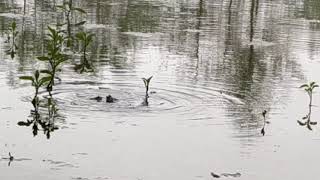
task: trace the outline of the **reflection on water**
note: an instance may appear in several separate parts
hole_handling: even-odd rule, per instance
[[[19,121],[18,124],[20,126],[25,126],[27,127],[32,126],[32,132],[33,136],[37,136],[38,135],[39,127],[41,127],[44,134],[46,135],[47,139],[50,139],[51,135],[51,133],[58,129],[58,128],[55,124],[55,122],[59,119],[60,121],[64,119],[62,116],[58,114],[58,109],[55,101],[52,97],[48,97],[50,98],[45,99],[45,102],[40,103],[34,107],[34,110],[31,110],[30,116],[28,116],[32,119],[28,119],[25,121]]]
[[[59,169],[62,173],[55,178],[67,179],[71,177],[94,179],[91,175],[116,179],[177,179],[212,178],[209,172],[241,172],[239,179],[275,179],[276,174],[287,179],[312,179],[316,169],[311,169],[309,174],[298,173],[299,164],[306,162],[314,164],[319,160],[304,153],[301,148],[308,146],[316,152],[319,148],[311,139],[318,133],[306,134],[296,124],[295,119],[303,113],[304,108],[299,106],[305,99],[297,87],[308,79],[320,80],[317,75],[319,66],[320,28],[319,0],[186,0],[182,1],[174,0],[138,0],[50,1],[0,0],[0,41],[4,42],[8,38],[5,34],[13,21],[17,21],[17,51],[13,59],[4,52],[9,49],[8,44],[0,43],[0,91],[1,95],[0,115],[6,117],[8,122],[0,120],[0,144],[9,143],[5,150],[23,152],[35,159],[41,159],[45,156],[78,165],[72,170],[67,166]],[[41,104],[39,111],[30,113],[31,88],[19,80],[19,76],[29,74],[46,65],[34,59],[46,53],[47,26],[57,26],[68,33],[68,44],[63,49],[70,59],[57,75],[62,81],[56,85],[52,93],[53,99],[46,97],[46,91],[39,95],[46,101]],[[71,37],[81,31],[94,34],[94,41],[88,46],[86,58],[91,61],[95,72],[78,73],[74,67],[82,62],[81,44]],[[272,121],[264,138],[260,133],[266,121],[261,114],[265,109],[268,114],[268,120]],[[50,141],[30,137],[29,129],[15,126],[17,125],[31,127],[34,136],[41,130]],[[114,103],[91,100],[97,96],[104,98],[109,95],[117,99]],[[273,164],[282,160],[289,169],[280,172]],[[141,78],[153,76],[147,93]],[[79,151],[87,153],[89,157],[70,159],[71,155]],[[28,172],[23,171],[20,175],[4,174],[4,179],[17,179]],[[19,167],[29,166],[38,171],[37,163],[22,162]],[[70,7],[79,7],[88,12],[71,11]],[[312,112],[315,118],[319,113],[316,105]],[[260,162],[264,162],[266,171],[259,169]],[[315,104],[319,103],[319,94],[315,93]],[[72,2],[58,8],[64,2]],[[85,168],[94,164],[94,169]],[[40,175],[32,179],[41,179]],[[20,121],[28,116],[28,120]],[[20,133],[22,138],[16,138]]]

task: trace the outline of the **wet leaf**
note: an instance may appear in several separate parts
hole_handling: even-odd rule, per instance
[[[72,10],[74,10],[84,14],[86,14],[86,11],[80,8],[72,8]]]
[[[31,76],[20,76],[19,79],[24,80],[29,80],[33,82],[34,80],[35,79]]]
[[[49,61],[51,59],[49,57],[41,56],[42,57],[37,57],[38,60],[43,61]]]
[[[40,75],[39,70],[36,70],[35,73],[35,79],[38,80]]]
[[[16,27],[16,22],[14,20],[11,25],[12,31],[15,31]]]
[[[304,84],[299,87],[299,88],[303,88],[308,87],[308,84]]]
[[[153,76],[152,76],[148,78],[147,81],[150,82]]]
[[[32,121],[26,121],[28,122],[23,121],[19,121],[17,124],[20,126],[30,126],[32,123]]]
[[[314,86],[316,82],[311,82],[310,85],[310,87]]]
[[[40,72],[42,73],[51,75],[51,71],[47,70],[41,70]]]
[[[56,30],[55,30],[49,26],[48,25],[48,29],[53,37],[54,37],[55,34],[56,36]]]
[[[310,121],[310,123],[309,121],[310,125],[317,125],[317,122]]]
[[[302,122],[298,120],[297,121],[300,126],[304,126],[308,123],[305,122]]]
[[[62,5],[57,5],[56,8],[63,9],[64,11],[65,7]]]
[[[41,86],[46,83],[49,83],[51,81],[51,77],[47,76],[49,77],[45,77],[41,78],[41,81],[40,79],[39,85]]]

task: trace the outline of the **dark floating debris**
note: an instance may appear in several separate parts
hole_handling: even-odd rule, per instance
[[[264,126],[261,130],[261,133],[264,137],[265,133]]]
[[[106,102],[109,103],[113,103],[119,99],[112,97],[111,95],[107,95],[109,96],[106,96]],[[99,96],[95,96],[97,97],[90,98],[90,100],[96,100],[97,102],[101,102],[103,99],[103,97]]]
[[[221,174],[221,176],[228,177],[233,177],[234,178],[242,176],[240,175],[242,174],[238,172],[236,173],[225,173]]]
[[[113,103],[119,99],[117,99],[115,98],[110,95],[109,95],[107,96],[106,97],[106,102],[109,103]]]
[[[238,172],[234,173],[223,173],[219,175],[212,172],[210,173],[213,178],[229,177],[231,177],[236,178],[241,176],[241,173]]]
[[[211,176],[215,178],[220,178],[220,176],[212,172],[211,171]]]
[[[95,100],[99,102],[102,101],[103,98],[101,96],[97,96],[93,98],[90,98],[90,100]]]

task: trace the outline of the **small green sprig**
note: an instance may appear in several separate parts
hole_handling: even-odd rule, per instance
[[[50,95],[52,90],[55,83],[56,73],[62,70],[60,69],[61,64],[67,60],[67,57],[63,54],[61,49],[64,41],[64,38],[62,34],[58,31],[48,26],[49,32],[48,37],[49,37],[47,49],[47,55],[43,56],[37,57],[38,60],[43,61],[48,63],[48,69],[44,70],[41,70],[41,73],[47,74],[50,79],[50,81],[47,86],[47,89]]]
[[[308,84],[304,84],[300,86],[300,88],[304,88],[304,89],[307,93],[309,97],[309,106],[312,106],[312,97],[314,88],[318,87],[320,86],[315,83],[317,82],[312,82]]]
[[[303,122],[299,120],[297,121],[300,126],[305,126],[310,130],[312,130],[312,125],[316,125],[317,123],[318,122],[311,121],[312,106],[313,94],[314,88],[316,88],[320,86],[315,83],[317,82],[311,82],[308,84],[304,84],[299,87],[304,89],[307,93],[309,97],[309,111],[307,115],[301,118],[305,121]]]
[[[149,105],[148,99],[149,97],[149,93],[148,95],[150,83],[153,76],[150,77],[146,79],[147,78],[142,78],[143,81],[145,86],[146,91],[145,92],[145,98],[143,104],[147,106]]]

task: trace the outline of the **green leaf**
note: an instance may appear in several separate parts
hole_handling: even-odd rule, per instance
[[[51,77],[50,76],[46,76],[46,77],[41,78],[39,83],[41,87],[44,83],[49,83],[51,81]]]
[[[307,128],[312,131],[312,127],[311,127],[310,123],[307,123]]]
[[[12,30],[14,31],[16,28],[16,22],[14,20],[11,25]]]
[[[86,11],[80,8],[72,8],[72,10],[74,10],[84,14],[86,14]]]
[[[298,120],[297,121],[300,126],[304,126],[308,123],[305,122],[302,122]]]
[[[44,56],[37,57],[38,60],[43,61],[49,61],[50,59],[50,58],[45,56]]]
[[[49,37],[51,33],[51,38],[54,39],[56,39],[54,38],[58,35],[57,34],[56,30],[52,28],[49,26],[48,25],[48,29],[50,32]]]
[[[143,81],[145,86],[147,87],[147,79],[146,78],[142,78]]]
[[[310,85],[311,88],[314,84],[315,86],[315,82],[311,82]]]
[[[35,79],[31,76],[20,76],[19,79],[24,80],[29,80],[33,82],[34,80]]]
[[[311,124],[309,125],[317,125],[317,122],[312,121],[308,122]]]
[[[39,70],[36,70],[35,73],[35,79],[37,80],[38,79],[40,75]]]
[[[57,5],[56,8],[59,8],[65,10],[65,6],[61,5]]]
[[[85,39],[85,33],[84,32],[80,32],[75,35],[77,39],[84,41]]]
[[[308,84],[304,84],[299,87],[300,88],[309,87]]]
[[[44,74],[48,74],[51,75],[53,73],[51,71],[47,70],[41,70],[40,72]]]
[[[148,83],[150,82],[153,76],[152,76],[147,79]]]

